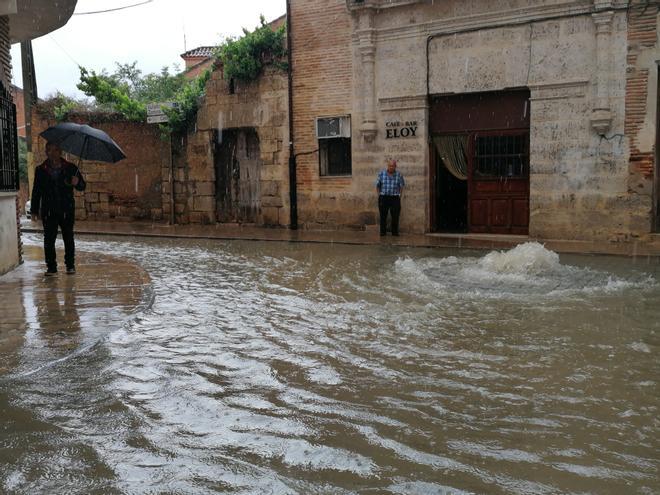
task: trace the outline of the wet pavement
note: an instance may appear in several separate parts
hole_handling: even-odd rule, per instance
[[[28,263],[0,280],[3,317],[0,329],[0,493],[64,493],[487,494],[659,494],[660,435],[657,354],[660,343],[660,260],[566,255],[561,257],[534,243],[505,252],[415,249],[387,244],[367,246],[339,244],[78,236],[78,275],[46,279],[41,276],[39,234],[25,234]]]
[[[192,239],[276,241],[357,245],[389,245],[405,247],[422,247],[463,248],[489,250],[512,248],[522,243],[537,240],[528,236],[487,234],[417,234],[403,233],[397,237],[390,236],[380,237],[376,227],[366,231],[350,230],[291,230],[283,228],[272,228],[233,224],[201,225],[197,224],[177,225],[170,225],[160,222],[135,221],[130,222],[114,221],[76,221],[75,231],[80,234],[91,234]],[[562,253],[605,254],[638,257],[660,257],[660,234],[654,234],[645,240],[635,240],[628,242],[599,242],[553,239],[538,240],[549,249]],[[23,219],[22,230],[29,233],[42,232],[41,223]]]

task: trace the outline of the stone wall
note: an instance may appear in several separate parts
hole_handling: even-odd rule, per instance
[[[270,67],[256,81],[249,83],[235,83],[232,92],[229,83],[223,79],[222,70],[215,70],[207,84],[204,101],[198,113],[194,131],[178,139],[177,147],[181,152],[175,153],[176,171],[175,198],[177,221],[181,223],[216,223],[216,183],[215,158],[216,140],[221,138],[222,130],[252,128],[256,130],[259,139],[260,153],[260,175],[259,179],[260,205],[256,223],[260,225],[285,226],[289,224],[287,151],[288,135],[287,104],[287,77],[286,72]],[[168,212],[169,198],[163,202]]]
[[[83,220],[98,220],[115,219],[122,220],[145,219],[158,221],[163,219],[162,195],[163,180],[162,169],[169,169],[169,144],[167,140],[163,140],[156,125],[123,121],[115,115],[91,114],[69,115],[69,121],[85,123],[102,130],[112,137],[128,157],[114,164],[84,161],[81,167],[88,188],[82,193],[76,191],[76,218]],[[37,110],[33,115],[33,131],[35,136],[50,126],[57,123],[54,119]],[[46,143],[41,137],[32,142],[36,167],[46,159],[45,148]],[[72,156],[70,160],[77,165],[78,159]]]
[[[543,238],[622,240],[644,236],[649,233],[651,198],[652,131],[655,110],[646,94],[633,95],[630,88],[654,85],[657,72],[648,76],[655,49],[657,6],[640,3],[628,13],[627,2],[492,0],[429,2],[392,1],[348,2],[340,0],[292,1],[294,110],[296,152],[315,149],[314,117],[336,114],[351,114],[353,169],[351,178],[318,178],[318,156],[299,160],[300,220],[310,226],[349,226],[370,228],[375,216],[374,178],[385,157],[395,156],[409,186],[404,194],[401,227],[404,231],[424,232],[430,230],[430,204],[427,94],[455,94],[525,88],[531,90],[530,159],[530,236]],[[388,125],[415,124],[415,135],[396,139],[387,136]],[[644,138],[631,143],[628,138],[635,125],[646,126]],[[641,98],[646,102],[644,115],[633,116]],[[626,59],[637,68],[626,76]],[[428,42],[428,80],[426,51]]]

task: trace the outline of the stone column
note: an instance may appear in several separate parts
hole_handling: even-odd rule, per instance
[[[596,80],[596,94],[594,107],[592,112],[591,123],[595,131],[599,134],[605,134],[610,128],[612,119],[609,94],[609,86],[611,74],[611,38],[613,14],[613,10],[604,10],[611,7],[611,0],[595,0],[595,6],[598,11],[592,14],[596,29],[596,45],[597,57]]]
[[[362,69],[362,78],[361,82],[362,90],[361,98],[362,102],[362,121],[360,125],[360,132],[366,142],[373,142],[377,133],[375,82],[375,64],[376,44],[375,46],[374,12],[372,8],[368,8],[359,13],[359,31],[357,32],[358,44]]]

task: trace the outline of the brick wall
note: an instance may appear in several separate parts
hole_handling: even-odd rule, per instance
[[[76,218],[94,220],[116,219],[121,220],[144,219],[159,220],[163,219],[162,194],[162,168],[169,168],[169,144],[161,138],[158,126],[154,125],[117,120],[117,116],[97,114],[85,115],[69,115],[70,121],[88,124],[104,131],[113,138],[126,154],[127,158],[113,164],[85,161],[80,168],[88,184],[85,193],[76,193]],[[33,113],[33,131],[35,136],[56,122],[38,110]],[[45,141],[39,137],[33,144],[36,166],[45,161]],[[72,161],[77,164],[77,157],[71,157]]]
[[[352,111],[353,59],[351,40],[351,19],[344,0],[292,0],[291,5],[293,91],[294,137],[296,154],[317,150],[318,144],[315,134],[315,121],[316,117],[350,115]],[[350,214],[364,209],[360,196],[353,195],[353,177],[319,177],[319,157],[316,153],[297,158],[298,202],[299,223],[305,228],[315,228],[358,227],[358,219]],[[359,124],[353,117],[352,122],[354,147],[357,134],[355,130]]]
[[[629,188],[631,194],[642,195],[653,195],[653,184],[654,179],[655,151],[655,128],[657,121],[657,65],[655,61],[658,56],[658,6],[635,2],[628,15],[628,36],[627,75],[625,101],[626,108],[625,117],[625,133],[630,145]],[[640,229],[647,227],[648,222],[643,219]]]

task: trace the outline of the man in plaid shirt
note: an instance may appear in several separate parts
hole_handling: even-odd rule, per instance
[[[397,165],[397,161],[393,159],[386,159],[387,169],[380,171],[376,182],[376,188],[379,195],[378,203],[380,216],[380,236],[386,236],[386,230],[388,213],[391,213],[391,219],[392,235],[399,236],[399,219],[401,208],[401,194],[405,184],[404,178],[396,169]]]

